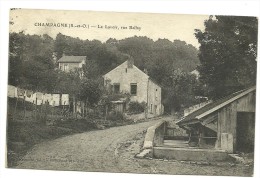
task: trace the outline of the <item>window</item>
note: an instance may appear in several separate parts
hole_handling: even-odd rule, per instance
[[[158,97],[157,96],[157,90],[156,88],[155,94],[155,98],[156,102]]]
[[[131,83],[130,86],[130,91],[131,95],[137,95],[137,84],[135,83]]]
[[[66,71],[64,72],[68,71],[69,67],[68,64],[64,64],[63,67],[63,71]]]
[[[64,64],[64,71],[68,71],[68,64]]]
[[[118,94],[119,92],[120,94],[120,84],[115,84],[113,85],[114,87],[114,93]]]

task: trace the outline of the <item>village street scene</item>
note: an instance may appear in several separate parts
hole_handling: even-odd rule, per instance
[[[113,13],[11,9],[10,14],[8,91],[7,96],[7,154],[6,167],[20,169],[55,170],[94,172],[161,174],[182,175],[232,176],[254,176],[255,121],[256,99],[257,45],[258,21],[256,17],[206,15],[202,16],[158,14]],[[150,32],[153,20],[159,23],[166,23],[173,28],[161,30],[155,35],[156,27]],[[99,15],[99,23],[89,20],[87,24],[81,19],[93,17]],[[35,22],[31,14],[42,14],[42,20]],[[66,17],[73,17],[75,23],[71,23]],[[25,20],[32,26],[22,26]],[[117,19],[117,23],[108,20],[108,18]],[[54,15],[56,19],[50,20]]]

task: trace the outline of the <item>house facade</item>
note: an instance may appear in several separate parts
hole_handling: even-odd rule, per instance
[[[130,98],[131,101],[136,101],[140,103],[145,102],[147,107],[147,111],[152,114],[157,115],[161,115],[163,112],[163,107],[161,103],[161,87],[150,79],[150,77],[145,73],[139,69],[134,65],[132,60],[128,60],[123,63],[115,68],[114,69],[103,76],[104,80],[104,85],[107,87],[111,87],[114,93],[128,93],[131,95]]]
[[[180,127],[186,130],[190,135],[190,142],[196,142],[199,147],[209,148],[209,147],[217,149],[225,150],[230,153],[241,152],[254,152],[255,119],[255,113],[256,91],[256,87],[252,87],[247,89],[239,91],[230,95],[215,101],[195,111],[184,117],[180,120],[176,122]]]
[[[83,65],[86,64],[86,56],[62,56],[57,62],[59,65],[59,69],[65,72],[70,72],[68,71],[74,70],[78,68],[82,68]]]

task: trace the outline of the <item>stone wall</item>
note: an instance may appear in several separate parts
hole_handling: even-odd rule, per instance
[[[151,149],[155,146],[159,146],[163,145],[163,141],[166,128],[166,121],[161,121],[156,124],[155,125],[148,128],[147,131],[144,142],[143,149]]]

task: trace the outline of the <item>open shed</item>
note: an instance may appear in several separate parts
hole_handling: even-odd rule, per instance
[[[186,130],[189,134],[190,140],[188,141],[192,144],[202,148],[212,148],[225,150],[230,153],[239,152],[254,152],[255,119],[255,110],[256,90],[256,86],[239,91],[230,95],[215,101],[195,111],[184,117],[176,123],[182,128]]]

